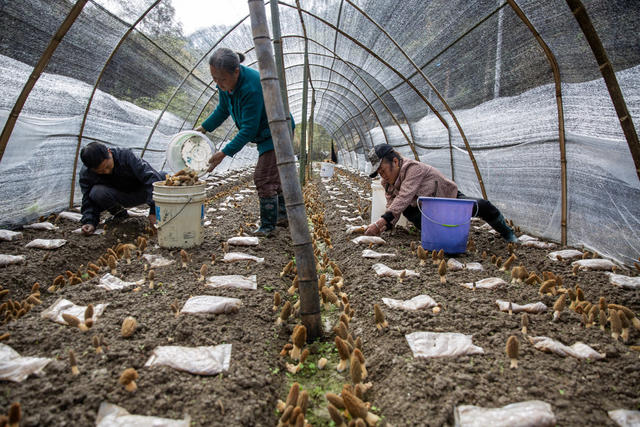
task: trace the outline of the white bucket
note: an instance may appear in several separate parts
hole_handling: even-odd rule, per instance
[[[153,183],[153,197],[155,205],[158,233],[158,244],[164,248],[187,248],[199,245],[203,242],[204,202],[206,198],[205,183],[198,184],[193,186],[169,186],[163,185],[163,181]]]
[[[333,176],[334,172],[334,165],[333,163],[325,162],[321,162],[321,165],[320,176],[324,178],[330,178]]]
[[[372,223],[378,220],[386,211],[386,199],[384,189],[381,184],[380,180],[373,180],[371,186],[372,201],[371,210],[371,218],[370,222]],[[396,225],[397,226],[401,226],[407,228],[408,224],[408,221],[404,215],[401,215]]]

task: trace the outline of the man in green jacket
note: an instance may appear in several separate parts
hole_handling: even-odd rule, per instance
[[[279,175],[276,162],[276,157],[267,118],[259,72],[239,64],[245,60],[244,55],[223,47],[212,54],[209,61],[211,74],[219,91],[219,103],[215,110],[196,130],[204,133],[213,131],[218,127],[231,115],[238,129],[236,136],[209,160],[209,172],[218,166],[226,156],[233,156],[249,142],[256,142],[259,156],[254,175],[254,180],[260,201],[260,214],[261,224],[254,234],[261,236],[270,236],[276,225],[287,225],[285,204]]]

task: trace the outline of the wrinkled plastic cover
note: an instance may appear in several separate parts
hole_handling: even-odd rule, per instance
[[[542,401],[533,400],[509,404],[500,408],[486,408],[470,405],[459,405],[454,409],[455,427],[483,427],[487,426],[496,427],[537,427],[554,426],[556,423],[556,419],[550,404]]]
[[[258,263],[264,263],[264,258],[257,257],[252,255],[236,252],[230,252],[226,253],[222,261],[228,263],[234,262],[249,261],[254,261]]]
[[[364,219],[360,216],[354,217],[350,217],[342,216],[341,219],[350,223],[355,222],[362,224],[364,223]]]
[[[214,375],[229,369],[230,363],[232,344],[222,344],[217,346],[184,347],[178,346],[159,346],[154,349],[152,355],[143,366],[148,367],[159,365],[164,365],[179,370],[199,375]]]
[[[453,258],[449,258],[447,262],[447,267],[448,271],[456,271],[463,270],[466,266],[462,263]]]
[[[618,267],[614,263],[609,260],[603,259],[582,259],[571,263],[572,267],[578,265],[580,271],[595,270],[599,270],[612,271],[614,267]]]
[[[453,357],[463,355],[484,354],[484,350],[480,347],[472,344],[472,335],[468,335],[448,332],[443,333],[433,332],[414,332],[406,335],[407,341],[413,353],[414,357],[426,358],[449,357]]]
[[[5,266],[13,264],[18,264],[24,262],[26,258],[22,255],[18,255],[0,254],[0,266]]]
[[[608,411],[608,414],[612,420],[616,422],[620,427],[636,427],[640,425],[640,411],[629,410],[621,409],[616,409],[618,410]]]
[[[465,268],[469,271],[484,271],[483,265],[477,262],[472,262],[470,263],[466,263]]]
[[[125,409],[117,405],[106,402],[102,402],[99,408],[96,420],[96,427],[128,427],[132,426],[139,427],[190,427],[191,419],[188,415],[182,420],[176,420],[151,416],[132,415]]]
[[[0,229],[0,240],[9,241],[20,239],[24,236],[21,232],[17,232],[9,230]]]
[[[59,248],[67,243],[67,240],[63,239],[35,239],[24,246],[28,248],[32,248],[45,249],[50,250]]]
[[[111,273],[107,273],[101,277],[99,282],[96,286],[104,289],[111,290],[120,290],[132,286],[138,285],[144,283],[144,279],[142,279],[138,282],[128,282],[124,281],[117,277],[110,274]]]
[[[530,240],[522,243],[521,242],[522,246],[528,247],[532,247],[540,249],[554,249],[557,245],[553,243],[549,242],[545,242],[537,240]]]
[[[573,249],[565,249],[567,250],[554,251],[549,253],[547,256],[550,260],[559,261],[558,257],[563,258],[561,259],[565,260],[583,257],[583,252]]]
[[[0,380],[6,380],[16,382],[21,382],[27,378],[30,374],[40,375],[47,364],[53,360],[49,358],[31,357],[22,357],[13,349],[10,346],[0,343]]]
[[[349,234],[362,234],[366,231],[366,227],[362,225],[354,225],[352,226],[348,226],[346,230],[346,233]]]
[[[74,212],[73,212],[64,211],[59,214],[59,217],[65,219],[70,220],[76,222],[80,222],[82,218],[82,214]]]
[[[241,307],[241,299],[206,295],[190,297],[185,303],[181,310],[182,313],[203,313],[224,314],[236,311]]]
[[[607,354],[599,353],[589,346],[581,342],[577,342],[571,346],[564,345],[560,342],[544,336],[533,337],[531,335],[528,339],[533,346],[540,351],[553,353],[563,357],[570,356],[579,359],[584,359],[597,360],[605,358]]]
[[[388,298],[382,298],[383,303],[392,308],[396,308],[413,311],[423,309],[427,309],[432,307],[437,306],[436,300],[427,295],[419,295],[407,300],[399,300]]]
[[[44,230],[54,231],[52,230],[57,230],[60,228],[49,222],[40,222],[38,223],[29,224],[23,225],[24,230],[25,229]]]
[[[206,285],[213,288],[227,287],[243,289],[248,289],[253,290],[257,289],[257,276],[255,275],[248,276],[248,277],[240,275],[222,275],[220,276],[211,276],[206,279]]]
[[[503,279],[495,277],[489,277],[491,278],[486,278],[479,281],[475,282],[477,289],[493,289],[499,287],[506,286],[506,282]],[[461,283],[460,285],[469,289],[473,289],[473,282],[466,283]]]
[[[173,264],[176,260],[164,258],[164,257],[160,255],[146,254],[142,255],[145,259],[150,265],[150,266],[155,268],[167,266]]]
[[[374,244],[381,245],[386,244],[385,240],[377,236],[360,236],[356,238],[351,240],[353,243],[357,244],[361,244],[368,245],[372,243]]]
[[[397,255],[394,253],[381,253],[368,249],[366,249],[362,251],[362,257],[367,258],[371,258],[376,259],[374,258],[390,257],[394,257]]]
[[[608,272],[606,273],[609,277],[609,281],[612,285],[617,286],[622,288],[635,289],[640,289],[640,276],[632,277]]]
[[[231,245],[242,246],[257,246],[259,243],[259,237],[237,236],[231,238],[227,240],[227,243]]]
[[[77,317],[80,321],[84,321],[84,314],[87,306],[76,305],[70,301],[61,297],[52,304],[52,305],[41,313],[42,318],[51,320],[62,325],[67,325],[62,316],[63,313],[69,314]],[[94,304],[94,313],[92,318],[95,324],[98,318],[109,304]]]
[[[548,308],[545,304],[541,302],[531,303],[522,305],[514,303],[511,303],[512,308],[512,312],[516,313],[521,312],[533,313],[534,314],[545,312]],[[507,312],[509,311],[509,301],[500,300],[496,300],[496,304],[497,304],[500,311]]]
[[[409,277],[413,276],[418,278],[420,274],[413,270],[406,269],[402,270],[395,270],[381,263],[375,263],[372,267],[378,276],[385,277],[400,277],[403,271],[405,273],[405,277]]]
[[[102,228],[96,228],[91,235],[100,235],[105,233],[105,230]],[[72,233],[77,234],[82,234],[83,232],[81,227],[78,228],[73,230],[72,229]]]

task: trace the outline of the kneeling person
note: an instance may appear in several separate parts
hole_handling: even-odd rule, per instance
[[[154,169],[145,161],[134,155],[130,149],[120,148],[108,148],[99,142],[92,142],[82,149],[80,156],[84,166],[81,168],[79,182],[83,196],[81,209],[82,217],[81,221],[83,234],[88,235],[93,233],[99,222],[101,212],[108,210],[113,216],[115,221],[122,220],[128,217],[127,208],[146,203],[150,208],[148,220],[152,226],[156,222],[155,207],[152,197],[153,183],[164,179],[163,175]]]
[[[402,214],[421,230],[422,215],[417,205],[419,196],[428,197],[453,198],[476,200],[478,207],[476,215],[484,220],[508,242],[517,242],[518,240],[513,231],[506,223],[503,216],[497,208],[488,200],[469,197],[458,191],[457,184],[448,179],[437,169],[424,163],[403,157],[388,144],[379,144],[369,151],[369,158],[373,168],[370,177],[373,178],[380,173],[385,191],[387,211],[378,220],[368,226],[365,235],[379,235],[382,231],[391,229],[397,222]]]

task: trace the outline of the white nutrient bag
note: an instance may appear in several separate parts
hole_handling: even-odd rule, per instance
[[[362,257],[366,258],[377,259],[375,258],[390,257],[394,257],[397,255],[393,253],[381,253],[368,249],[364,249],[362,252]]]
[[[366,230],[366,226],[359,226],[355,225],[353,226],[348,226],[346,232],[348,234],[364,234],[364,233]]]
[[[0,240],[7,241],[11,241],[20,239],[24,236],[23,235],[22,233],[4,229],[0,229]]]
[[[577,258],[581,258],[583,256],[583,252],[573,249],[566,249],[568,250],[563,250],[550,252],[547,256],[550,259],[555,261],[564,260],[568,260]]]
[[[475,282],[475,288],[480,289],[494,289],[494,288],[506,286],[506,282],[503,279],[494,277],[489,277],[491,278],[486,278],[479,281]],[[473,281],[468,283],[461,283],[460,285],[469,289],[474,289],[474,285]]]
[[[547,306],[541,302],[531,303],[522,305],[511,303],[511,309],[513,313],[524,312],[535,314],[541,313],[547,311]],[[499,310],[503,312],[508,312],[510,303],[509,301],[500,300],[496,300]]]
[[[496,427],[550,427],[556,425],[556,419],[550,404],[541,401],[533,400],[510,404],[500,408],[486,408],[470,405],[458,405],[454,411],[455,427],[483,427],[487,426]]]
[[[228,245],[243,246],[256,246],[260,243],[258,237],[238,236],[231,238],[227,240]]]
[[[52,305],[41,313],[41,317],[63,325],[67,325],[66,321],[63,319],[62,314],[65,313],[77,317],[81,322],[84,321],[84,314],[87,306],[76,305],[70,301],[61,297],[52,304]],[[95,325],[98,318],[104,311],[108,304],[100,304],[94,305],[94,313],[92,319]]]
[[[640,289],[640,276],[632,277],[607,272],[606,274],[609,276],[609,281],[612,285],[623,288],[632,289]]]
[[[464,269],[465,268],[464,264],[452,258],[449,258],[447,262],[447,271],[459,271]]]
[[[0,266],[2,267],[7,266],[13,264],[17,264],[22,263],[26,260],[25,256],[21,255],[16,255],[0,254]]]
[[[224,314],[237,312],[241,305],[241,301],[236,298],[232,298],[204,295],[190,297],[185,303],[181,310],[181,313],[188,313],[190,314],[199,313]]]
[[[58,216],[60,218],[66,219],[75,222],[80,222],[82,218],[82,214],[74,212],[63,211],[65,212],[61,212]]]
[[[616,409],[608,412],[609,417],[614,421],[621,427],[635,427],[640,426],[640,411],[627,410],[621,409]]]
[[[230,344],[223,344],[216,346],[187,347],[175,346],[159,346],[154,349],[151,356],[147,361],[144,366],[149,367],[157,365],[167,366],[177,370],[185,371],[197,375],[215,375],[229,369],[232,345]]]
[[[119,406],[106,402],[102,402],[99,408],[96,420],[96,427],[127,427],[131,426],[142,427],[190,427],[191,419],[188,415],[182,420],[176,420],[151,416],[133,415],[123,408]]]
[[[64,239],[35,239],[24,246],[30,248],[34,248],[50,250],[56,249],[62,246],[68,242]]]
[[[381,263],[377,263],[372,266],[372,268],[378,276],[383,277],[394,277],[398,278],[402,276],[403,272],[404,272],[405,277],[419,277],[419,273],[418,273],[413,270],[403,269],[405,270],[395,270]]]
[[[560,342],[544,336],[539,336],[537,337],[528,337],[531,344],[538,350],[545,352],[553,353],[563,357],[570,356],[579,359],[599,360],[605,358],[607,354],[599,353],[589,346],[581,342],[577,342],[571,346],[566,346]]]
[[[39,222],[41,223],[36,223],[24,225],[23,229],[46,230],[50,231],[57,230],[60,228],[56,226],[49,222]]]
[[[46,365],[53,360],[49,358],[31,357],[22,357],[13,349],[10,346],[0,343],[0,380],[6,380],[16,382],[21,382],[27,378],[30,374],[41,375]]]
[[[136,282],[127,282],[120,279],[114,276],[109,273],[107,273],[101,277],[99,283],[95,286],[108,290],[121,290],[125,288],[137,285],[142,285],[144,282],[144,278]]]
[[[248,277],[240,275],[223,275],[221,276],[211,276],[206,279],[206,286],[214,288],[218,288],[227,287],[243,289],[256,290],[257,288],[257,276],[255,275],[248,276]]]
[[[426,295],[419,295],[408,300],[399,300],[388,298],[382,298],[383,303],[392,308],[397,308],[412,311],[431,308],[437,306],[437,303],[430,296]]]
[[[356,244],[361,245],[370,245],[368,244],[381,245],[386,244],[386,241],[380,237],[376,236],[360,236],[358,237],[351,240],[351,241]]]
[[[570,265],[573,267],[577,264],[580,271],[597,271],[601,270],[608,271],[612,271],[616,265],[612,262],[608,260],[602,259],[585,259],[581,260],[575,261]]]
[[[154,268],[167,266],[173,264],[176,260],[164,258],[164,257],[160,255],[146,254],[142,255],[145,259],[150,265],[150,266]]]
[[[484,354],[484,350],[480,347],[472,344],[472,336],[459,333],[417,332],[413,332],[405,336],[415,358],[423,358],[454,357],[456,356],[479,354]]]
[[[226,263],[236,262],[249,261],[253,261],[257,263],[263,263],[265,259],[251,255],[238,252],[230,252],[226,253],[222,261]]]

